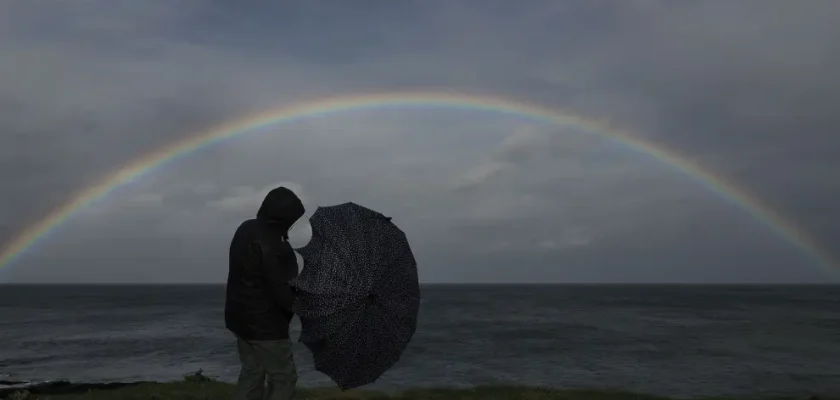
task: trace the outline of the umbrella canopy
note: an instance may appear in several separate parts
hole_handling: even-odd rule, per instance
[[[359,387],[373,382],[397,362],[416,330],[420,296],[416,263],[405,235],[389,218],[377,212],[353,203],[318,208],[311,217],[312,237],[308,244],[298,250],[305,262],[300,275],[290,283],[295,288],[297,296],[295,310],[301,321],[302,328],[300,340],[313,354],[316,370],[325,373],[343,389]]]

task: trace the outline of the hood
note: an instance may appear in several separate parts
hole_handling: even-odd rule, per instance
[[[305,209],[300,199],[290,189],[283,187],[279,187],[272,190],[267,194],[260,207],[257,214],[257,218],[265,221],[286,231],[304,214]]]

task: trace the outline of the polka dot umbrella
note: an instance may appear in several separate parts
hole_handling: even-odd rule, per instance
[[[396,363],[415,332],[420,301],[420,295],[416,263],[405,234],[385,215],[353,203],[317,208],[310,219],[312,237],[307,245],[297,250],[304,260],[302,271],[291,283],[297,294],[295,310],[301,321],[302,330],[299,340],[312,352],[316,370],[326,374],[343,390],[371,384]]]

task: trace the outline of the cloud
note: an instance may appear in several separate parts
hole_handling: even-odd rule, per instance
[[[244,187],[236,187],[232,189],[230,194],[218,200],[212,200],[207,203],[207,207],[214,211],[229,212],[240,214],[246,212],[253,214],[258,210],[268,192],[279,187],[284,187],[290,190],[298,196],[304,204],[308,204],[308,201],[301,185],[293,182],[279,182],[262,188]]]
[[[603,146],[604,139],[595,136],[591,133],[579,132],[569,128],[561,130],[554,128],[539,127],[532,125],[523,125],[516,128],[513,133],[505,137],[492,152],[479,163],[456,177],[453,183],[453,189],[466,189],[490,183],[494,179],[500,179],[507,175],[526,169],[538,163],[566,162],[562,171],[551,170],[551,175],[555,177],[563,173],[575,174],[581,172],[574,168],[581,168],[587,161],[580,155],[597,150],[598,146]]]
[[[549,133],[540,131],[530,126],[522,126],[512,134],[504,138],[492,155],[483,162],[467,171],[463,175],[456,178],[454,185],[456,189],[472,187],[483,184],[494,178],[499,176],[525,162],[537,154],[552,137]]]
[[[237,5],[192,1],[89,1],[81,2],[8,2],[0,4],[0,111],[0,240],[8,239],[122,165],[169,144],[256,112],[336,95],[366,92],[432,90],[500,95],[611,122],[644,141],[656,141],[726,177],[800,223],[826,244],[840,233],[834,206],[840,122],[832,107],[840,101],[840,55],[835,38],[840,36],[840,5],[830,1],[749,0],[736,2],[591,1],[504,3],[478,8],[464,1],[414,1],[389,3],[371,11],[341,4],[329,8],[281,3]],[[184,155],[125,186],[81,212],[20,262],[8,279],[20,281],[223,281],[228,240],[239,221],[252,216],[266,191],[278,182],[296,182],[313,206],[354,200],[393,216],[410,236],[427,281],[709,280],[754,280],[760,272],[776,280],[824,280],[798,250],[769,233],[766,227],[669,166],[579,128],[546,126],[517,116],[450,108],[384,108],[338,113],[260,129]],[[74,260],[75,268],[63,268],[62,260]]]

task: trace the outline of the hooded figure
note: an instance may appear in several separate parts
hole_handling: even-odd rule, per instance
[[[242,366],[235,396],[236,400],[286,400],[292,398],[297,378],[289,337],[289,324],[293,314],[294,293],[288,282],[299,274],[294,251],[288,241],[288,230],[304,213],[304,207],[300,199],[290,190],[279,186],[268,193],[257,213],[257,218],[245,221],[239,226],[231,242],[229,256],[229,270],[226,292],[225,319],[226,326],[237,338],[237,347]]]

